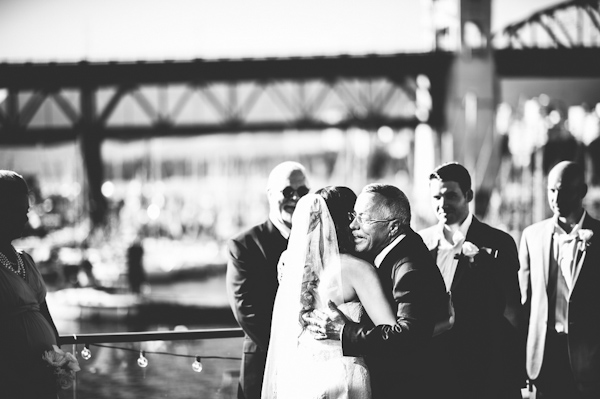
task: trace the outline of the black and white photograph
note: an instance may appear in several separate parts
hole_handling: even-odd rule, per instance
[[[438,399],[599,399],[600,391],[600,0],[0,0],[0,399]]]

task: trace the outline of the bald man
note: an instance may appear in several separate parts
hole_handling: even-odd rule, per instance
[[[583,199],[587,192],[583,168],[579,164],[564,161],[558,164],[549,172],[547,190],[549,204],[554,216],[526,228],[523,233],[519,250],[520,265],[519,278],[522,302],[525,306],[527,333],[526,364],[528,375],[535,387],[538,399],[559,398],[600,398],[600,222],[589,215],[583,207]]]
[[[286,249],[292,223],[292,216],[298,200],[310,191],[304,167],[300,163],[287,161],[277,165],[270,173],[267,184],[267,196],[270,210],[268,220],[241,233],[228,241],[229,257],[227,268],[226,280],[228,299],[236,319],[245,332],[238,398],[257,399],[261,396],[262,383],[270,334],[273,305],[278,286],[277,273],[277,265],[282,252]]]

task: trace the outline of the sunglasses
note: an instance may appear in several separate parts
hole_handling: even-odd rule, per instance
[[[295,195],[299,198],[303,197],[304,196],[309,193],[309,189],[305,186],[301,186],[296,189],[291,188],[293,187],[288,186],[281,191],[282,195],[287,199],[291,199]]]

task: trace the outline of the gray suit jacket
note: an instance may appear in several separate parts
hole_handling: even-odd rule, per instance
[[[571,368],[580,390],[600,396],[600,222],[586,214],[582,228],[592,230],[594,235],[587,250],[578,252],[576,260],[581,262],[580,270],[575,274],[576,278],[568,299],[568,323],[569,327],[568,344]],[[554,217],[527,227],[523,232],[519,252],[521,268],[519,274],[521,293],[521,300],[525,307],[528,317],[527,358],[526,363],[528,375],[532,379],[537,378],[541,370],[548,327],[548,299],[547,290],[554,223]]]

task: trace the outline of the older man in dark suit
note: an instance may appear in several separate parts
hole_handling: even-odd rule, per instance
[[[368,319],[357,323],[351,322],[338,310],[339,317],[332,319],[322,316],[320,320],[309,319],[313,325],[309,328],[318,334],[326,334],[329,339],[341,339],[344,356],[364,356],[370,369],[373,399],[406,398],[431,398],[429,389],[435,381],[429,379],[429,346],[435,324],[446,310],[447,299],[441,275],[422,240],[410,227],[411,214],[409,201],[401,190],[391,185],[371,184],[363,189],[356,201],[354,219],[350,226],[354,235],[355,247],[360,256],[374,263],[380,280],[390,303],[397,315],[396,324],[375,326]],[[336,311],[335,305],[330,305]]]
[[[227,266],[226,283],[229,302],[236,319],[245,332],[238,398],[251,399],[258,399],[261,395],[262,384],[270,333],[273,304],[278,286],[277,273],[277,265],[282,252],[286,249],[291,227],[292,217],[297,201],[309,191],[305,169],[301,164],[294,162],[285,162],[276,166],[269,175],[267,187],[267,194],[270,210],[268,220],[240,234],[228,241],[229,259]]]
[[[589,215],[583,207],[583,199],[587,192],[583,168],[576,163],[564,161],[557,164],[549,173],[547,185],[547,194],[553,217],[527,227],[523,233],[519,251],[521,267],[519,274],[522,301],[525,306],[528,317],[527,353],[526,364],[528,374],[536,389],[537,398],[550,399],[557,398],[600,398],[600,222]]]
[[[433,366],[443,382],[436,387],[447,397],[465,399],[486,398],[521,398],[520,387],[525,385],[525,374],[520,349],[524,345],[519,338],[518,325],[520,311],[518,275],[519,265],[516,243],[510,235],[479,221],[469,210],[469,204],[474,198],[469,171],[460,164],[454,162],[438,166],[430,176],[430,191],[432,205],[439,223],[419,232],[441,271],[447,290],[451,293],[455,314],[455,323],[452,329],[434,338],[433,346],[438,358]]]

